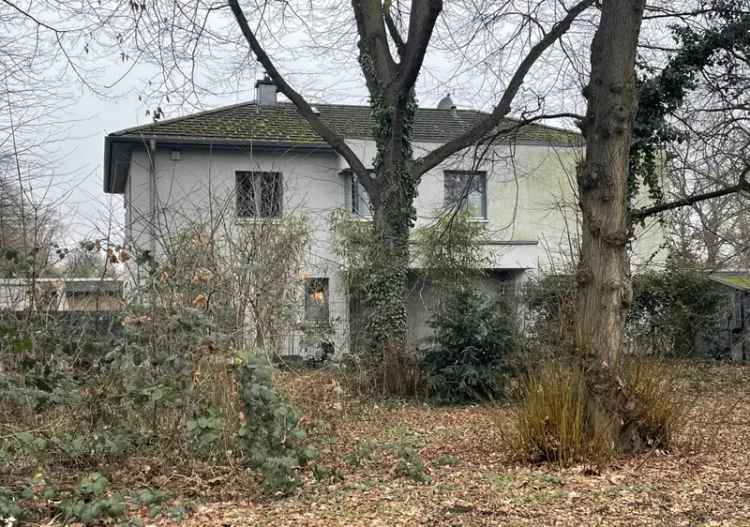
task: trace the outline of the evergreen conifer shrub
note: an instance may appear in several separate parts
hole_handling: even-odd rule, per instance
[[[517,341],[515,319],[509,302],[503,299],[491,301],[472,288],[462,287],[447,296],[430,321],[430,326],[435,331],[423,360],[429,392],[432,398],[441,403],[453,404],[495,399],[503,393],[503,377],[508,373],[507,359],[513,351]]]

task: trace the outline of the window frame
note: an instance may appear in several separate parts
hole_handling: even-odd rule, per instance
[[[331,313],[330,306],[330,281],[329,277],[311,277],[304,279],[304,305],[303,322],[307,324],[326,325],[330,324],[330,317]],[[322,290],[323,296],[324,316],[313,318],[308,317],[309,312],[313,306],[311,296],[316,291],[311,287],[319,283],[323,287],[318,287],[317,290]],[[318,303],[318,309],[322,309]]]
[[[455,207],[458,201],[449,199],[448,186],[448,181],[449,177],[462,177],[465,181],[459,203],[461,211],[468,211],[469,202],[468,181],[469,177],[473,178],[479,175],[479,179],[481,186],[481,192],[480,215],[471,215],[473,220],[478,221],[488,221],[487,171],[459,170],[444,170],[444,177],[443,187],[444,195],[444,207]]]
[[[250,221],[254,220],[277,219],[283,215],[284,203],[284,195],[283,174],[279,171],[267,171],[237,170],[235,174],[235,215],[238,219]],[[263,201],[268,180],[273,181],[276,188],[274,192],[274,202],[265,207]],[[245,201],[249,201],[248,190],[252,191],[252,210]],[[245,187],[247,180],[251,181],[249,187]],[[259,180],[260,186],[256,185]],[[261,196],[257,197],[258,191]],[[270,214],[266,212],[270,209]]]
[[[350,202],[349,207],[349,212],[356,217],[365,220],[372,220],[372,212],[370,198],[364,186],[360,183],[357,175],[352,171],[349,180],[350,187],[349,192],[349,198]],[[366,211],[360,211],[360,205],[366,205]]]

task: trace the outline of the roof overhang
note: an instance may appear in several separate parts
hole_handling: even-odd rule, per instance
[[[307,144],[287,142],[264,142],[242,141],[221,138],[170,136],[159,135],[153,136],[147,136],[107,135],[105,139],[104,164],[104,192],[112,194],[123,194],[128,178],[132,152],[137,148],[160,147],[164,148],[175,147],[190,147],[226,149],[249,149],[268,151],[278,151],[329,152],[333,150],[329,144]]]
[[[728,287],[741,291],[750,292],[750,273],[742,272],[716,272],[708,275],[708,278],[713,281]]]

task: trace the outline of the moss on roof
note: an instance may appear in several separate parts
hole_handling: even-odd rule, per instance
[[[324,141],[290,103],[281,103],[271,106],[262,106],[249,102],[162,121],[113,133],[110,137],[165,137],[183,140],[191,139],[233,141],[240,143],[259,142],[271,144],[300,145],[323,145]],[[471,110],[444,110],[419,108],[416,114],[413,135],[415,142],[444,143],[464,132],[488,114]],[[353,139],[366,139],[371,137],[370,107],[320,104],[315,105],[324,121],[342,136]],[[498,139],[504,142],[525,141],[565,146],[582,145],[582,136],[574,132],[537,124],[529,124],[518,128],[518,121],[507,119],[498,125],[497,130],[513,130]]]
[[[715,281],[734,288],[744,290],[750,291],[750,273],[739,273],[724,272],[720,273],[710,274],[710,278]]]

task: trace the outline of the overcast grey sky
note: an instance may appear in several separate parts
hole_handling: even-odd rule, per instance
[[[250,56],[233,20],[227,18],[225,9],[212,25],[214,48],[201,47],[195,65],[200,82],[211,89],[196,95],[184,84],[159,92],[148,80],[161,82],[161,70],[142,61],[133,70],[128,70],[133,62],[117,60],[117,49],[101,49],[98,54],[80,54],[78,66],[83,72],[83,82],[69,71],[59,77],[67,94],[59,120],[69,121],[58,134],[60,141],[55,147],[53,173],[47,189],[37,182],[36,195],[47,190],[47,199],[59,204],[59,215],[67,229],[66,242],[89,237],[107,230],[107,220],[111,206],[115,226],[120,225],[123,217],[121,196],[107,196],[102,189],[102,168],[104,137],[113,131],[152,122],[146,111],[160,105],[164,110],[166,119],[200,110],[253,99],[253,83],[263,72]],[[270,54],[290,82],[312,102],[363,104],[367,103],[366,90],[356,60],[356,35],[352,32],[351,9],[347,1],[307,4],[315,20],[299,19],[298,27],[286,20],[282,28],[274,18],[262,34]],[[489,35],[468,34],[466,28],[475,26],[477,21],[446,12],[437,27],[417,88],[417,96],[421,106],[433,107],[447,91],[460,108],[491,109],[527,48],[539,38],[530,33],[523,38],[513,38],[513,22],[495,27]],[[580,28],[574,29],[566,40],[566,50],[556,49],[549,53],[532,69],[514,107],[514,113],[537,109],[543,99],[546,111],[582,112],[580,92],[582,73],[586,69],[585,50],[591,26],[582,21]],[[100,86],[120,77],[127,70],[127,74],[113,89],[98,89],[99,95],[84,84],[91,78]],[[551,20],[559,16],[556,0],[549,0]],[[567,60],[575,55],[574,50],[582,54],[579,62]],[[507,32],[510,45],[502,46]],[[173,94],[169,103],[165,99],[167,92]],[[138,94],[144,95],[149,102],[142,102]],[[446,3],[448,11],[457,4]]]

